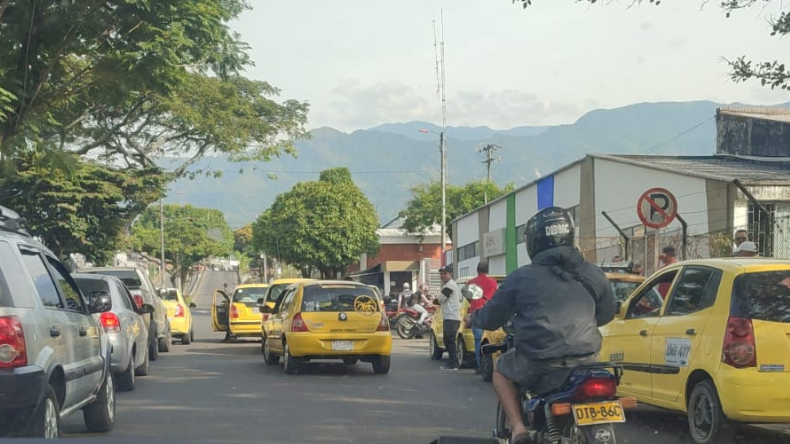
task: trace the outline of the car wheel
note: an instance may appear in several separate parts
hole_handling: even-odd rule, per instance
[[[373,359],[372,364],[374,373],[379,374],[386,374],[390,371],[391,356],[378,356]]]
[[[190,329],[189,333],[183,335],[181,339],[182,344],[185,345],[190,345],[192,341],[192,338],[193,334],[191,330]]]
[[[493,375],[494,369],[494,360],[493,355],[489,354],[485,354],[481,353],[481,374],[483,381],[488,382],[492,382]]]
[[[83,408],[83,414],[86,426],[89,432],[108,432],[114,429],[116,408],[115,401],[115,388],[113,383],[113,379],[108,372],[96,398],[92,403]]]
[[[132,356],[126,370],[122,373],[116,376],[118,389],[120,391],[130,391],[134,390],[135,384],[135,373],[133,357]]]
[[[284,347],[283,362],[285,374],[291,374],[295,373],[299,366],[298,360],[291,355],[289,347],[287,342]]]
[[[148,353],[146,353],[144,359],[144,361],[135,371],[136,376],[148,376],[150,372],[150,364],[149,357]]]
[[[439,345],[435,334],[431,330],[429,341],[429,353],[432,360],[439,360],[442,358],[443,352]]]
[[[262,351],[264,362],[268,365],[276,365],[280,359],[279,355],[272,354],[267,340],[265,336],[262,340]]]
[[[727,424],[726,418],[723,413],[720,400],[714,385],[711,381],[705,380],[695,385],[690,395],[687,408],[688,414],[688,420],[691,436],[694,442],[698,444],[706,444],[726,442],[729,437],[727,433],[722,433]]]
[[[170,330],[169,323],[165,326],[166,330],[165,337],[159,339],[158,344],[159,352],[163,352],[166,353],[171,351],[172,341],[173,343],[172,335]]]
[[[35,438],[58,439],[60,436],[61,425],[60,420],[60,410],[55,391],[51,385],[47,385],[44,399],[39,408],[34,414],[28,427],[24,434],[25,437]]]
[[[358,360],[358,358],[356,357],[344,357],[343,360],[344,364],[349,365],[353,365],[357,364]]]
[[[191,328],[189,333],[191,342],[194,342],[195,338],[194,340],[194,332],[193,328]]]
[[[158,342],[157,337],[157,331],[154,323],[149,329],[149,357],[150,361],[157,361],[159,354]]]
[[[458,368],[463,368],[465,364],[465,353],[466,355],[465,342],[463,336],[459,335],[456,348],[457,354],[456,360]]]

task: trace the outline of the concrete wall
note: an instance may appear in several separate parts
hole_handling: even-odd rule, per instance
[[[790,121],[785,122],[761,118],[757,115],[747,116],[733,114],[720,110],[717,114],[717,153],[770,157],[790,157]]]

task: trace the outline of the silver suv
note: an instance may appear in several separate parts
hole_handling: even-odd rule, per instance
[[[139,308],[144,304],[149,304],[154,307],[154,314],[145,317],[149,322],[149,360],[156,361],[159,352],[170,352],[172,344],[172,337],[166,313],[166,308],[162,300],[147,274],[141,269],[137,267],[95,267],[79,269],[75,272],[114,276],[119,277],[133,295]]]
[[[65,267],[47,248],[32,238],[24,229],[24,221],[14,212],[0,205],[0,436],[17,435],[50,438],[59,437],[61,419],[82,409],[88,431],[107,432],[115,427],[115,401],[113,379],[110,375],[111,345],[107,336],[92,314],[111,310],[111,300],[105,296],[87,302]]]

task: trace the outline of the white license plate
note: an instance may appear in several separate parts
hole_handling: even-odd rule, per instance
[[[332,350],[339,351],[351,351],[354,349],[354,345],[352,341],[332,341]]]

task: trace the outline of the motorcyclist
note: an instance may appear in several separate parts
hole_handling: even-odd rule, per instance
[[[527,223],[525,237],[527,251],[532,263],[518,269],[509,275],[499,288],[490,302],[465,318],[467,325],[488,330],[496,330],[515,314],[513,321],[516,345],[499,358],[493,377],[494,389],[512,427],[511,443],[518,444],[535,441],[534,431],[528,431],[523,421],[519,402],[520,390],[541,393],[560,387],[575,366],[597,362],[602,340],[598,327],[606,324],[613,319],[615,311],[614,295],[602,269],[586,261],[574,245],[574,223],[569,213],[564,208],[550,207],[537,212]]]
[[[426,309],[423,305],[429,302],[425,294],[425,289],[423,284],[420,284],[417,292],[413,293],[410,297],[407,302],[408,307],[413,309],[419,313],[421,313],[417,324],[422,324],[428,315],[428,311]]]

